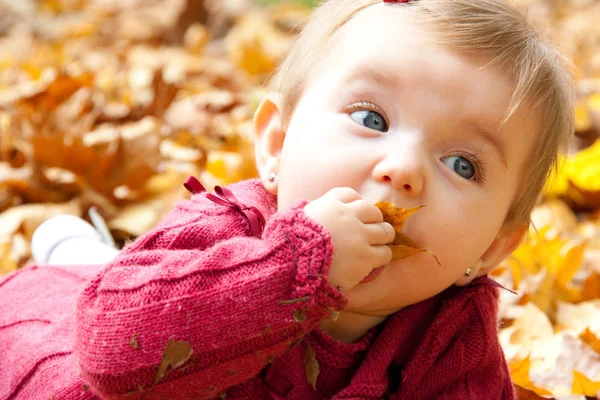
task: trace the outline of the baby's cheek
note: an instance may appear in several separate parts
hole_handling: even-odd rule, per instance
[[[476,261],[487,249],[495,237],[495,230],[483,220],[474,216],[464,216],[464,217],[453,219],[440,224],[437,229],[431,231],[429,235],[433,237],[432,248],[427,249],[437,254],[443,265],[456,265],[460,268],[467,267]]]

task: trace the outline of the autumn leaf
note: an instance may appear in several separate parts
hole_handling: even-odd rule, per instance
[[[167,373],[182,366],[189,360],[193,353],[193,350],[189,342],[183,341],[175,341],[170,338],[163,354],[161,362],[154,380],[154,384],[158,383],[162,379],[164,378]]]
[[[600,381],[595,382],[586,377],[583,373],[573,370],[573,379],[572,394],[577,395],[582,395],[592,397],[596,397],[600,391]]]
[[[510,369],[510,373],[514,383],[519,386],[523,388],[531,391],[538,395],[543,396],[551,396],[552,393],[542,388],[535,386],[531,381],[529,374],[531,363],[530,358],[528,355],[525,359],[509,364]]]
[[[133,334],[130,340],[129,344],[132,349],[137,350],[139,346],[138,339],[138,334]]]
[[[441,264],[436,256],[428,250],[419,248],[410,238],[401,232],[404,226],[406,219],[416,212],[424,206],[419,206],[414,208],[408,209],[398,207],[390,202],[379,202],[375,204],[381,211],[384,217],[384,221],[390,223],[394,228],[396,235],[392,244],[388,245],[392,251],[392,261],[403,259],[422,252],[428,252],[440,266]]]
[[[596,272],[592,272],[585,280],[583,284],[582,293],[582,300],[586,301],[589,300],[600,299],[600,273]]]
[[[306,346],[304,358],[304,363],[306,375],[308,380],[312,387],[316,390],[317,379],[320,372],[319,364],[316,358],[316,353],[310,344],[311,343],[306,342]]]
[[[579,338],[585,343],[592,347],[596,352],[600,354],[600,340],[588,327],[584,332],[580,334]]]
[[[545,189],[546,195],[553,196],[562,196],[567,198],[576,204],[583,207],[596,207],[600,206],[600,181],[597,176],[600,176],[600,141],[596,141],[593,145],[562,160],[558,171],[548,182]]]
[[[516,390],[517,398],[519,400],[554,400],[554,398],[544,397],[539,396],[539,395],[534,392],[520,387],[521,386],[516,386]]]

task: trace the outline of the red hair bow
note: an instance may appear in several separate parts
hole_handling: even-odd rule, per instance
[[[411,1],[412,0],[384,0],[385,3],[407,3]]]

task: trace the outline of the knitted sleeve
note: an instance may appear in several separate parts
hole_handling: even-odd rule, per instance
[[[397,398],[412,398],[438,400],[486,399],[493,400],[516,400],[516,395],[498,337],[497,309],[498,305],[497,289],[486,286],[465,289],[459,297],[448,299],[441,312],[429,329],[415,356],[410,368],[402,373],[405,378],[401,385]]]
[[[202,207],[185,216],[181,208],[157,228],[130,245],[85,288],[78,301],[75,349],[86,385],[99,396],[112,399],[193,398],[214,397],[227,388],[256,376],[272,359],[285,353],[333,310],[340,310],[345,304],[345,297],[329,285],[327,276],[332,252],[331,240],[327,232],[305,215],[300,207],[273,216],[267,223],[261,238],[249,237],[249,228],[241,213],[226,207]],[[169,342],[182,342],[178,351],[177,345],[166,351]]]

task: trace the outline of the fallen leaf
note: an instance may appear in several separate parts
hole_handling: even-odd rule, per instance
[[[139,346],[139,344],[137,340],[138,336],[138,334],[133,334],[131,339],[129,343],[132,349],[137,350]]]
[[[17,268],[17,264],[15,260],[11,256],[11,242],[0,243],[0,276],[15,271]]]
[[[510,369],[510,373],[514,383],[519,386],[523,388],[533,392],[541,396],[551,396],[552,393],[542,388],[535,386],[531,381],[529,374],[531,363],[530,358],[528,355],[525,359],[520,361],[509,364]]]
[[[189,342],[185,341],[175,341],[170,338],[163,354],[161,362],[154,380],[154,384],[158,383],[169,372],[180,367],[188,361],[193,354],[193,350]]]
[[[308,296],[304,296],[304,297],[296,299],[288,300],[282,300],[278,302],[281,305],[290,305],[302,302],[304,302],[308,301],[310,297]]]
[[[27,239],[31,239],[33,233],[38,226],[45,221],[57,215],[64,214],[69,214],[79,216],[81,215],[81,206],[79,200],[76,199],[70,202],[62,204],[27,204],[11,208],[0,214],[0,242],[9,241],[12,236],[20,231]]]
[[[573,379],[572,394],[577,395],[583,395],[591,397],[596,397],[600,391],[600,381],[596,382],[593,381],[588,378],[582,373],[576,370],[573,370]]]
[[[542,397],[530,390],[519,387],[521,386],[516,385],[516,389],[517,399],[520,400],[554,400],[554,398],[544,397]]]
[[[583,284],[582,293],[582,300],[585,301],[591,300],[600,299],[600,273],[596,272],[592,272],[586,279]]]
[[[320,370],[319,364],[316,358],[316,354],[315,350],[311,347],[310,343],[306,342],[306,348],[304,358],[304,363],[306,375],[308,380],[312,387],[316,390],[316,386],[318,377]]]
[[[560,163],[558,171],[548,182],[545,191],[546,194],[552,196],[562,196],[567,198],[580,207],[595,207],[600,206],[600,181],[598,177],[600,173],[600,141],[596,141],[593,145],[566,158]]]
[[[298,309],[294,309],[292,312],[293,318],[295,322],[300,323],[306,320],[308,318],[307,317],[303,309],[297,310]]]
[[[580,334],[579,338],[585,343],[592,347],[596,352],[600,354],[600,340],[588,327],[584,332]]]

